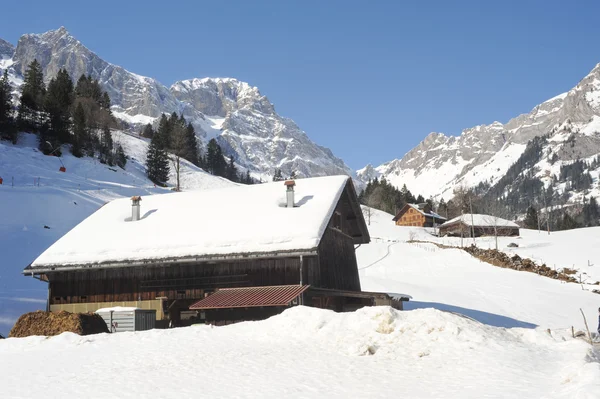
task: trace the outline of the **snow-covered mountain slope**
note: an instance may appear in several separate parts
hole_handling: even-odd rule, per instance
[[[599,228],[566,231],[549,235],[522,228],[522,237],[499,237],[499,249],[511,253],[540,260],[557,269],[568,267],[577,269],[584,284],[566,283],[532,273],[500,268],[478,260],[461,249],[442,249],[432,243],[406,242],[410,240],[427,241],[454,246],[460,246],[460,238],[434,237],[426,229],[395,226],[391,219],[393,215],[373,210],[369,229],[372,239],[370,244],[361,246],[357,251],[362,290],[404,293],[411,295],[414,299],[406,304],[408,309],[430,307],[461,313],[484,323],[501,327],[529,327],[538,326],[555,330],[585,328],[579,309],[583,309],[590,323],[595,323],[600,295],[593,293],[600,286],[592,284],[600,279],[600,272],[595,265],[600,263]],[[476,246],[495,248],[493,236],[475,239]],[[520,248],[506,248],[510,242],[517,242]],[[472,239],[465,239],[464,245],[473,244]],[[588,266],[588,259],[593,266]],[[586,230],[588,234],[580,233]]]
[[[574,88],[548,100],[534,108],[530,113],[521,115],[504,124],[497,122],[464,130],[460,136],[448,136],[441,133],[432,133],[400,159],[393,160],[376,167],[369,165],[357,172],[358,178],[365,181],[377,176],[385,176],[389,181],[398,186],[405,184],[411,191],[428,196],[440,195],[447,199],[451,197],[453,188],[459,185],[472,187],[482,182],[486,182],[492,185],[498,181],[523,152],[528,141],[537,136],[549,135],[548,141],[554,144],[546,149],[548,159],[555,153],[558,157],[556,166],[576,160],[588,158],[600,153],[600,79],[600,63]]]
[[[175,329],[85,336],[66,333],[53,337],[12,338],[0,341],[0,371],[3,397],[35,397],[58,398],[103,397],[135,398],[155,396],[174,398],[197,396],[249,398],[303,398],[312,397],[335,398],[383,398],[387,397],[432,398],[595,398],[600,387],[600,366],[597,353],[588,344],[567,334],[548,333],[542,329],[507,329],[488,326],[466,318],[432,309],[402,312],[386,307],[369,307],[350,313],[341,313],[299,306],[266,320],[215,327],[203,325]],[[43,381],[55,375],[51,384],[23,383],[23,369],[32,381]],[[157,354],[157,347],[168,348],[168,358]],[[50,375],[48,364],[50,358],[52,365]],[[164,384],[175,379],[177,384]]]
[[[16,146],[0,140],[0,178],[4,179],[0,187],[0,205],[3,211],[0,220],[0,334],[6,334],[18,316],[26,311],[44,308],[47,294],[46,286],[35,279],[22,277],[21,271],[48,247],[72,228],[108,201],[120,197],[171,192],[168,188],[155,187],[145,176],[144,160],[148,143],[144,140],[119,132],[113,132],[114,141],[121,144],[129,158],[125,170],[102,164],[91,158],[75,158],[65,149],[61,158],[41,154],[37,149],[36,135],[22,134]],[[229,186],[235,184],[225,179],[213,176],[186,162],[182,166],[181,183],[184,190],[203,189]],[[66,168],[66,172],[60,172],[61,159]],[[169,183],[173,184],[175,176],[171,174]]]
[[[62,28],[41,34],[26,34],[21,37],[14,52],[12,69],[17,76],[22,76],[28,64],[35,58],[41,63],[46,81],[53,77],[61,68],[65,68],[75,80],[82,74],[88,74],[99,81],[102,87],[110,96],[114,115],[138,131],[143,124],[154,123],[161,114],[175,112],[183,114],[187,120],[193,123],[200,139],[205,143],[216,136],[228,155],[233,155],[237,164],[250,171],[257,178],[269,178],[277,167],[288,175],[294,170],[298,176],[317,176],[342,174],[353,175],[352,171],[328,149],[315,144],[293,121],[278,115],[267,97],[261,94],[257,88],[232,78],[215,78],[193,79],[177,82],[169,88],[154,79],[138,75],[105,61]]]
[[[316,145],[308,137],[292,120],[278,115],[266,96],[262,95],[257,88],[235,79],[226,78],[182,80],[171,86],[171,90],[178,99],[189,104],[206,115],[205,122],[211,123],[221,131],[218,140],[228,154],[232,154],[238,163],[246,167],[251,165],[251,170],[260,176],[267,177],[272,174],[274,168],[279,168],[288,175],[292,170],[301,176],[317,176],[337,174],[352,175],[350,171],[341,159],[335,157],[329,149]],[[201,126],[205,132],[210,132],[210,127]]]

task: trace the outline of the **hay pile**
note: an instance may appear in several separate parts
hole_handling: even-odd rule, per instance
[[[26,337],[35,335],[46,336],[52,336],[60,334],[64,332],[72,332],[81,335],[85,335],[109,332],[104,321],[100,315],[92,313],[71,313],[64,311],[56,313],[40,311],[23,314],[18,320],[10,332],[9,337]]]

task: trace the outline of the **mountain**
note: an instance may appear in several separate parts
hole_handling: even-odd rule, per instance
[[[368,165],[357,172],[358,178],[365,182],[372,178],[383,176],[398,187],[405,183],[410,190],[425,196],[451,197],[456,186],[474,187],[482,183],[492,186],[504,176],[508,169],[523,153],[529,141],[536,137],[547,135],[547,142],[543,147],[544,157],[529,171],[540,178],[557,174],[561,166],[577,159],[588,159],[600,153],[600,63],[571,90],[548,100],[535,107],[529,113],[520,115],[505,124],[498,122],[466,129],[457,138],[440,133],[432,133],[400,159],[396,159],[375,167]],[[596,185],[598,179],[598,170],[591,170]]]
[[[13,57],[15,49],[13,45],[10,43],[1,39],[0,40],[0,60]]]
[[[198,135],[204,144],[214,136],[224,148],[225,154],[233,156],[237,164],[257,177],[268,179],[276,168],[282,169],[284,175],[295,171],[298,176],[314,176],[340,174],[353,175],[352,171],[328,149],[315,144],[293,121],[277,114],[273,105],[258,89],[244,82],[229,78],[215,78],[193,79],[176,82],[169,88],[152,78],[138,75],[102,59],[62,28],[41,34],[26,34],[21,37],[14,52],[11,68],[17,76],[22,76],[28,64],[35,58],[41,65],[47,82],[64,67],[75,80],[82,74],[88,74],[98,80],[111,99],[113,114],[127,124],[131,130],[139,131],[141,124],[155,123],[162,113],[180,113],[195,126]],[[11,53],[8,46],[6,52]]]

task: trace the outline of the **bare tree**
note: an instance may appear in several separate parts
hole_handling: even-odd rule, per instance
[[[187,149],[186,132],[184,127],[176,123],[171,133],[170,142],[170,153],[169,157],[173,166],[174,170],[176,174],[176,191],[180,191],[181,187],[180,184],[180,180],[181,160],[187,153]]]
[[[496,200],[485,204],[485,208],[486,214],[483,218],[483,222],[486,226],[482,226],[484,234],[488,232],[485,229],[489,227],[493,228],[494,232],[495,242],[495,249],[498,250],[498,236],[503,227],[507,227],[505,224],[505,220],[509,217],[507,209],[500,201]]]
[[[373,209],[369,206],[365,205],[363,205],[361,206],[363,215],[366,219],[367,220],[367,224],[370,225],[371,219],[372,213],[373,215]]]

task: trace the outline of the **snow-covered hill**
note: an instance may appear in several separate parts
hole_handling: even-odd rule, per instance
[[[0,206],[2,210],[0,221],[0,334],[6,334],[18,316],[26,311],[45,308],[47,289],[39,281],[21,276],[21,271],[42,252],[64,234],[108,201],[119,197],[155,193],[169,192],[168,188],[155,187],[145,176],[144,161],[148,143],[143,139],[136,138],[122,132],[113,132],[114,143],[121,143],[129,157],[125,170],[102,164],[91,158],[75,158],[66,149],[61,158],[45,156],[37,150],[37,137],[31,134],[22,134],[17,146],[0,140],[0,178],[4,179],[0,187]],[[182,168],[181,183],[184,190],[203,189],[228,186],[234,184],[228,180],[208,174],[185,161]],[[66,172],[60,172],[61,159],[66,168]],[[174,183],[173,174],[169,183]]]
[[[36,58],[40,63],[47,82],[62,68],[66,69],[74,80],[83,74],[90,75],[99,81],[102,87],[110,96],[113,114],[128,124],[137,132],[143,124],[152,123],[163,113],[179,112],[195,126],[198,136],[204,144],[211,138],[216,137],[228,156],[233,155],[237,164],[250,171],[257,178],[268,179],[278,167],[288,176],[294,170],[298,176],[353,175],[352,171],[328,149],[315,144],[292,120],[278,115],[267,97],[261,94],[258,88],[232,78],[215,78],[193,79],[177,82],[169,88],[152,78],[138,75],[102,59],[62,28],[41,34],[26,34],[21,37],[15,50],[8,42],[4,47],[0,42],[0,58],[5,57],[4,65],[0,63],[0,69],[8,68],[15,78],[13,83],[18,84],[28,64]]]
[[[396,226],[391,220],[393,215],[374,210],[368,227],[373,241],[357,250],[362,288],[366,290],[405,293],[411,295],[414,300],[408,303],[408,308],[432,307],[461,313],[487,324],[505,327],[541,327],[555,329],[585,328],[579,311],[582,307],[592,325],[596,322],[600,296],[591,291],[600,287],[592,284],[600,280],[600,270],[596,265],[600,263],[600,228],[573,230],[550,234],[523,229],[521,238],[499,237],[499,249],[508,253],[514,253],[540,261],[558,269],[566,267],[577,269],[585,284],[566,283],[531,273],[500,268],[478,260],[461,249],[441,249],[432,242],[459,247],[461,238],[433,237],[426,229]],[[486,248],[495,248],[495,241],[493,236],[475,239],[476,246]],[[518,242],[519,248],[507,248],[510,242]],[[471,245],[474,240],[466,238],[463,245]],[[429,241],[433,243],[406,242],[410,240]]]
[[[533,108],[530,113],[517,116],[505,124],[497,122],[464,130],[460,136],[450,136],[440,133],[432,133],[400,159],[396,159],[376,167],[369,165],[357,172],[358,178],[365,182],[374,177],[384,176],[387,180],[400,187],[404,184],[413,192],[427,196],[437,196],[449,199],[454,188],[459,185],[473,187],[484,181],[493,186],[524,151],[527,143],[536,136],[549,135],[547,144],[544,149],[544,158],[532,170],[534,175],[541,177],[556,173],[561,164],[571,162],[577,159],[588,159],[600,153],[600,63],[570,91],[552,98]],[[598,186],[598,171],[596,169],[594,185]],[[555,154],[557,158],[555,162],[548,162]]]

